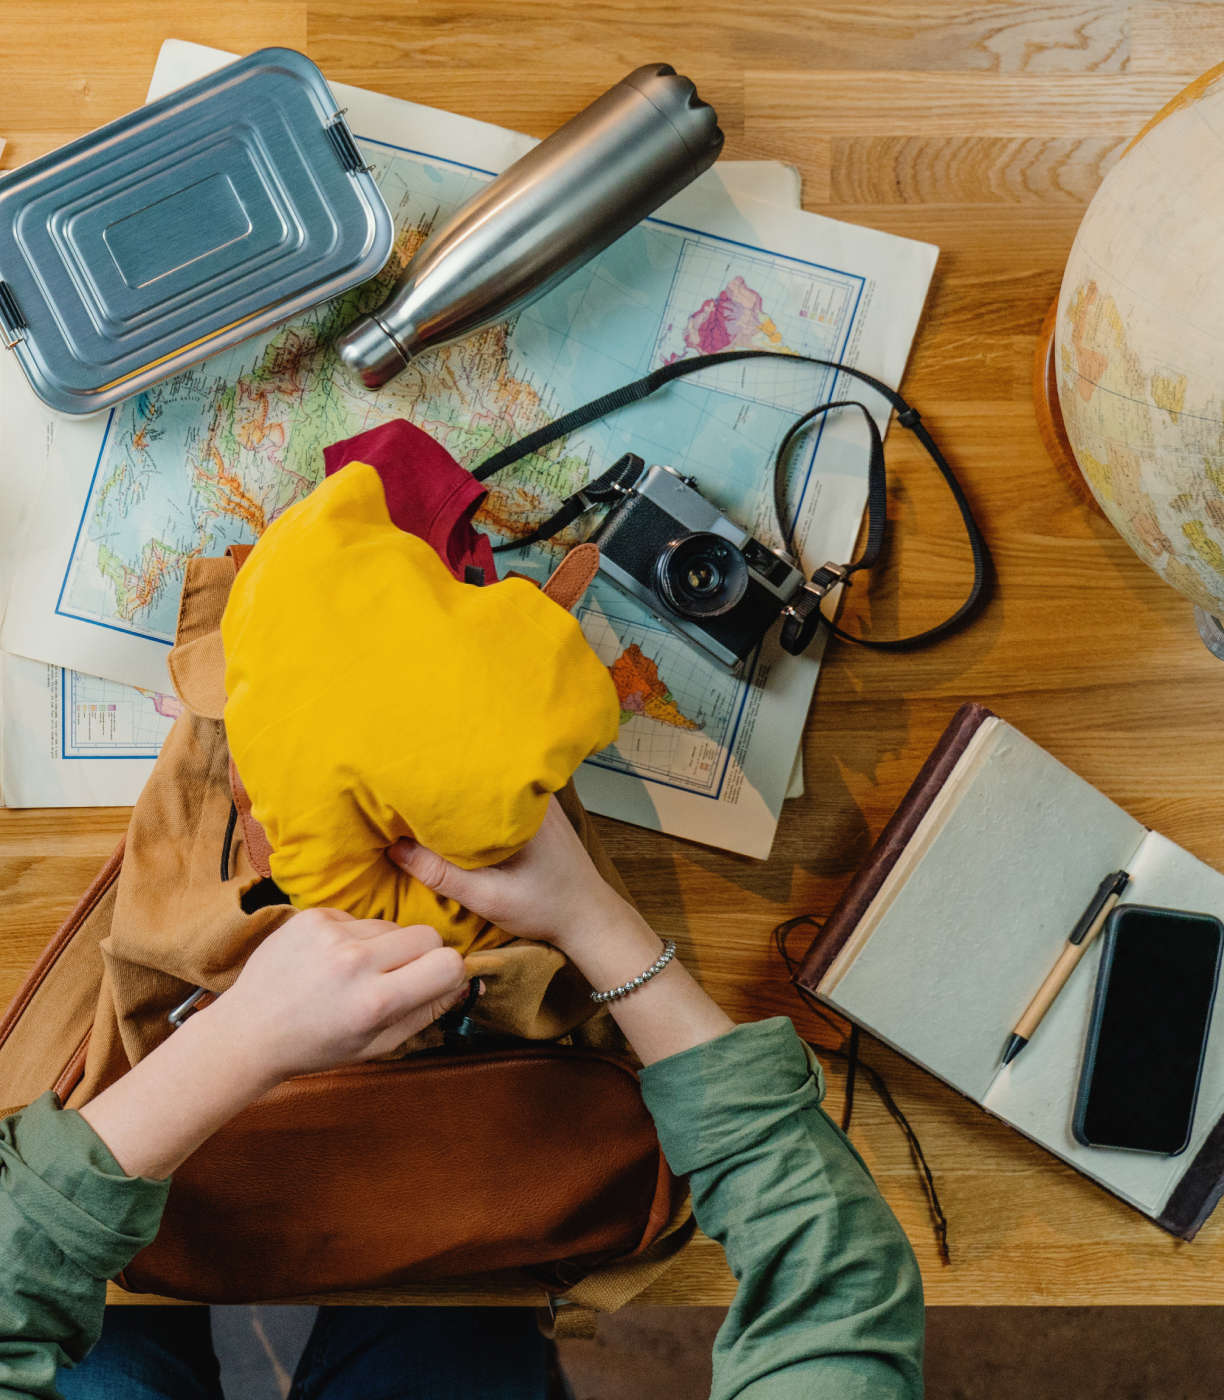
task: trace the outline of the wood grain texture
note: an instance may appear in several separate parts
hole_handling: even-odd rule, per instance
[[[939,72],[896,72],[869,68],[832,73],[780,68],[745,72],[745,134],[749,138],[781,127],[801,137],[809,132],[822,136],[890,136],[902,133],[925,138],[966,135],[1082,138],[1131,134],[1197,74],[1194,66],[1179,73],[1124,74]]]
[[[906,136],[840,137],[830,140],[829,202],[839,204],[890,205],[1031,203],[1046,206],[1066,203],[1080,211],[1125,145],[1123,137],[1070,138],[994,137],[964,135],[933,138]]]
[[[983,700],[1135,814],[1209,862],[1224,868],[1224,670],[1197,641],[1189,604],[1147,570],[1046,459],[1031,408],[1031,352],[1085,204],[1125,140],[1194,74],[1224,54],[1224,6],[1151,0],[964,4],[960,0],[677,2],[652,9],[614,0],[565,7],[539,0],[419,0],[388,7],[363,0],[224,0],[193,10],[116,0],[104,7],[43,0],[0,6],[0,130],[10,167],[141,102],[160,38],[172,35],[242,51],[273,42],[302,47],[333,77],[544,135],[632,65],[663,57],[690,73],[721,113],[731,158],[783,158],[801,167],[808,208],[939,244],[941,259],[904,385],[971,491],[996,552],[998,592],[979,625],[929,652],[892,658],[834,643],[821,676],[804,743],[807,795],[787,805],[770,861],[757,863],[601,819],[597,824],[643,909],[736,1018],[786,1014],[826,1044],[831,1034],[793,998],[769,932],[795,912],[827,913],[960,701]],[[938,1264],[926,1208],[904,1139],[870,1090],[860,1086],[852,1135],[917,1248],[930,1303],[1224,1303],[1224,1215],[1187,1247],[880,1045],[867,1049],[922,1137],[951,1221],[952,1266]],[[124,826],[123,812],[0,813],[0,1001],[7,998]],[[944,487],[904,432],[889,436],[896,543],[877,583],[853,588],[845,616],[883,636],[930,622],[956,602],[969,577],[962,538]],[[734,1286],[717,1246],[700,1239],[646,1297],[656,1303],[726,1302]],[[843,1075],[831,1059],[829,1109],[840,1109]]]
[[[1130,19],[1131,48],[1130,71],[1160,73],[1180,70],[1197,73],[1224,59],[1224,7],[1215,0],[1147,0],[1133,7]]]
[[[207,6],[122,3],[97,4],[84,0],[6,0],[0,7],[0,70],[5,90],[0,98],[0,136],[9,141],[0,168],[12,168],[109,121],[143,103],[159,47],[171,36],[242,52],[272,44],[306,47],[306,13],[300,0],[211,0]]]

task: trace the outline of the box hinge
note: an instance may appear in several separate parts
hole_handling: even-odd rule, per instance
[[[27,324],[9,285],[0,279],[0,338],[6,348],[11,349],[25,339]]]
[[[336,113],[325,129],[343,167],[352,174],[372,170],[371,166],[366,163],[344,118],[344,109]]]

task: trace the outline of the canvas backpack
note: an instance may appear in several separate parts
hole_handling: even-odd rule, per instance
[[[117,1280],[128,1289],[205,1302],[250,1302],[445,1280],[495,1277],[543,1303],[561,1298],[605,1310],[618,1306],[658,1276],[694,1228],[683,1187],[666,1167],[623,1040],[607,1012],[593,1010],[584,980],[557,949],[518,939],[470,956],[469,970],[486,981],[478,1021],[430,1027],[394,1058],[289,1079],[238,1114],[176,1171],[160,1233]],[[0,1104],[15,1110],[50,1089],[66,1108],[81,1107],[173,1032],[167,1015],[197,985],[223,995],[254,947],[294,912],[268,875],[267,846],[229,756],[222,719],[224,666],[218,625],[243,549],[221,558],[193,558],[187,569],[170,669],[183,706],[135,808],[126,837],[41,956],[0,1023]],[[603,877],[626,894],[571,786],[558,796]],[[545,588],[569,607],[594,572],[589,556],[567,559]]]

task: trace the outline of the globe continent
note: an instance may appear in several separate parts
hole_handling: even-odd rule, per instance
[[[1163,578],[1212,614],[1224,614],[1224,233],[1224,68],[1223,64],[1196,81],[1149,123],[1106,177],[1086,213],[1069,257],[1060,293],[1055,346],[1059,399],[1066,431],[1082,472],[1107,516],[1136,552]]]

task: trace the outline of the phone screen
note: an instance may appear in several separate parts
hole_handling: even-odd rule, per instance
[[[1120,1147],[1169,1154],[1183,1150],[1188,1142],[1217,979],[1224,927],[1215,917],[1126,905],[1115,911],[1105,934],[1094,1018],[1095,1034],[1090,1037],[1076,1118],[1076,1136],[1088,1145]]]

